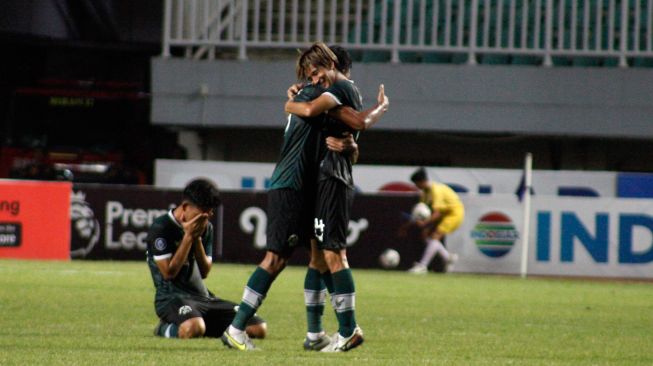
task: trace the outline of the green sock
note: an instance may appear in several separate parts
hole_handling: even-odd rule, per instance
[[[166,338],[177,338],[178,336],[178,325],[173,323],[164,323],[158,328],[158,332],[157,335]]]
[[[327,271],[325,272],[320,274],[322,282],[323,282],[327,290],[330,295],[334,294],[335,289],[334,288],[333,280],[331,272]]]
[[[240,330],[244,330],[247,322],[251,319],[261,305],[274,279],[268,272],[258,266],[249,279],[243,294],[239,309],[234,318],[231,325]]]
[[[335,301],[334,303],[335,295],[335,291],[333,283],[333,280],[331,272],[327,270],[326,272],[322,273],[321,274],[321,279],[325,286],[330,297],[330,301],[332,305],[333,310],[335,311]]]
[[[321,279],[319,271],[308,267],[305,278],[304,287],[304,294],[305,300],[308,330],[309,333],[319,333],[323,331],[322,324],[322,316],[323,316],[326,293],[325,287]]]
[[[334,303],[339,326],[339,331],[340,335],[347,337],[351,335],[356,327],[355,312],[355,287],[353,277],[350,269],[344,269],[332,274],[333,281],[335,292]]]

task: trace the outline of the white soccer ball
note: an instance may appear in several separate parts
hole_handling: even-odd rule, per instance
[[[413,221],[421,220],[425,220],[429,218],[431,215],[431,211],[429,207],[425,203],[421,202],[416,204],[413,208],[411,213],[411,217]]]
[[[396,250],[388,248],[389,249],[385,249],[379,257],[379,263],[383,268],[388,269],[394,268],[398,266],[400,262],[400,254]]]

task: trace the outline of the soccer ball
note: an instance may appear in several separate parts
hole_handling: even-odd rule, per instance
[[[429,218],[431,215],[431,211],[429,207],[425,203],[421,202],[416,204],[413,208],[411,213],[411,217],[413,221],[421,220],[425,220]]]
[[[394,268],[398,266],[400,262],[400,254],[396,250],[388,248],[389,249],[385,249],[379,257],[379,263],[383,268],[388,269]]]

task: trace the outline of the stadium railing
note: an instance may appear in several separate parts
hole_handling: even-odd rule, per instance
[[[252,49],[292,50],[305,47],[317,40],[339,44],[360,55],[361,61],[382,62],[426,62],[508,64],[576,65],[581,66],[653,66],[653,0],[273,0],[165,0],[162,56],[178,55],[188,58],[216,58],[217,52],[236,51],[239,59],[244,60]]]

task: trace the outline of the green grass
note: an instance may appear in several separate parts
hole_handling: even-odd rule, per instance
[[[511,277],[468,275],[444,275],[412,276],[404,273],[367,270],[354,270],[357,288],[357,319],[365,331],[366,341],[359,349],[343,354],[306,353],[301,347],[305,329],[303,302],[303,268],[288,268],[275,283],[259,314],[269,322],[269,337],[256,343],[265,351],[244,353],[228,350],[216,339],[200,339],[187,341],[160,339],[150,333],[157,322],[153,308],[153,287],[145,262],[40,262],[0,260],[0,365],[127,365],[321,365],[344,363],[363,365],[405,365],[426,364],[451,365],[653,365],[653,287],[649,283],[593,282],[574,280],[534,279],[523,280]],[[244,285],[254,265],[215,265],[207,283],[212,290],[226,299],[239,300]],[[328,309],[325,319],[328,331],[336,330],[333,313]]]

